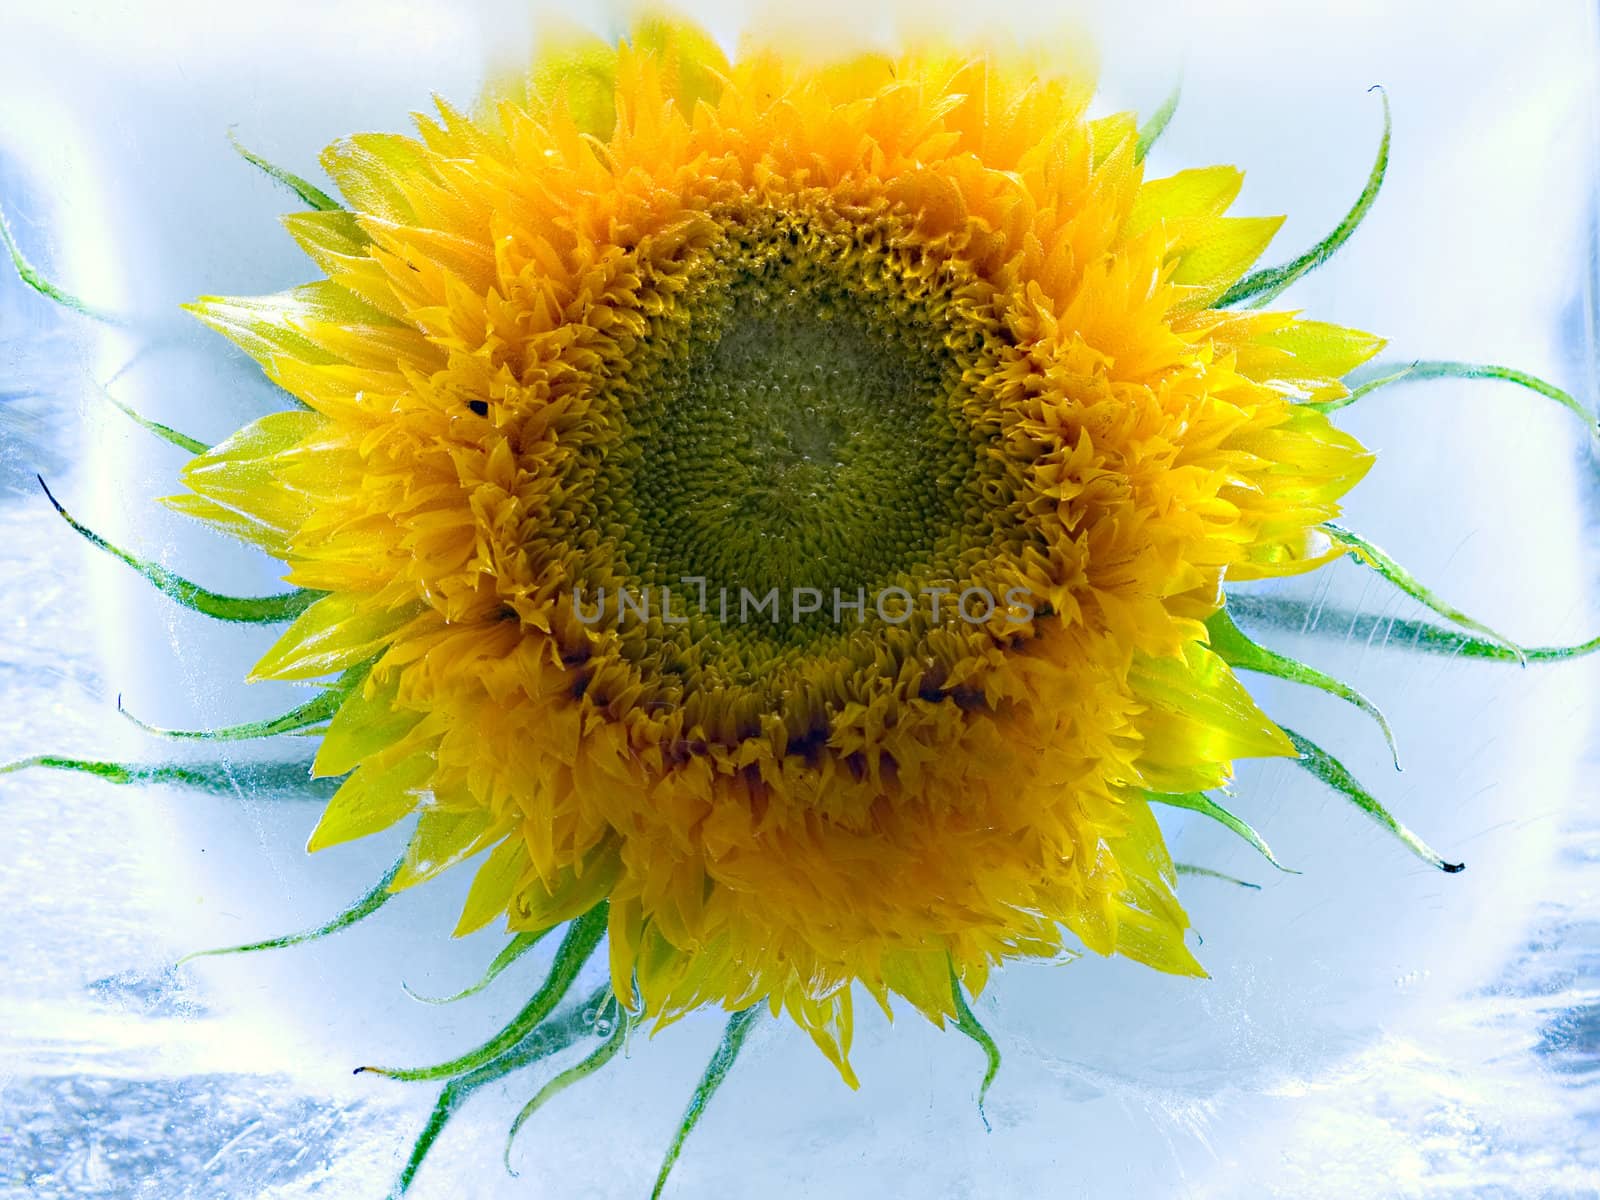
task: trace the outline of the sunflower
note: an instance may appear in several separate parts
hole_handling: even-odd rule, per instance
[[[480,860],[456,933],[500,923],[515,936],[486,981],[555,927],[568,927],[550,979],[499,1036],[456,1061],[390,1075],[452,1080],[406,1177],[465,1090],[585,1033],[528,1050],[588,958],[604,944],[611,980],[586,1010],[607,1040],[530,1103],[604,1062],[627,1026],[716,1005],[736,1015],[701,1088],[713,1089],[761,1008],[802,1027],[847,1081],[856,989],[891,1012],[899,1000],[992,1046],[966,1003],[1002,962],[1084,949],[1201,976],[1153,804],[1195,809],[1266,845],[1212,797],[1244,758],[1291,757],[1342,791],[1436,866],[1451,870],[1312,742],[1273,723],[1235,674],[1236,667],[1311,683],[1370,709],[1357,692],[1253,643],[1231,620],[1223,585],[1302,574],[1350,553],[1456,623],[1472,624],[1334,519],[1374,459],[1327,414],[1400,372],[1351,391],[1345,380],[1384,344],[1371,334],[1260,307],[1349,236],[1377,193],[1389,140],[1351,217],[1321,246],[1285,267],[1250,273],[1281,221],[1228,214],[1243,176],[1225,165],[1147,179],[1143,158],[1157,130],[1125,114],[1089,117],[1093,78],[1078,55],[923,44],[902,54],[797,61],[755,39],[731,62],[704,31],[672,18],[642,18],[618,44],[576,33],[549,38],[528,74],[492,86],[470,115],[441,102],[412,137],[370,133],[335,142],[321,159],[343,202],[272,166],[312,207],[283,222],[324,277],[279,296],[199,299],[192,311],[259,361],[287,404],[191,459],[172,507],[272,554],[296,590],[276,598],[218,598],[111,547],[179,599],[230,620],[292,620],[252,678],[326,683],[317,700],[253,731],[321,730],[314,775],[341,780],[309,842],[312,851],[416,820],[403,860],[342,922],[471,858]],[[1482,630],[1439,643],[1491,658],[1523,655]]]
[[[662,1020],[706,1004],[786,1011],[849,1078],[852,987],[952,1017],[947,961],[973,990],[1007,957],[1057,955],[1065,929],[1092,950],[1199,975],[1147,793],[1201,792],[1226,783],[1238,758],[1295,752],[1206,642],[1224,581],[1310,571],[1342,551],[1320,528],[1373,459],[1298,398],[1325,399],[1382,344],[1370,335],[1280,314],[1226,315],[1211,307],[1260,255],[1279,220],[1224,215],[1242,176],[1220,167],[1144,182],[1132,118],[1087,119],[1085,81],[1036,61],[925,51],[799,69],[768,49],[729,62],[698,29],[646,21],[620,46],[582,40],[545,53],[524,87],[492,95],[472,118],[443,105],[414,138],[366,134],[333,144],[322,160],[350,207],[289,216],[286,227],[328,278],[274,297],[200,299],[194,313],[247,350],[300,406],[264,417],[190,463],[175,507],[255,543],[288,564],[288,582],[321,593],[255,667],[255,679],[310,680],[349,670],[315,771],[347,776],[311,838],[313,851],[419,816],[395,889],[413,886],[486,849],[457,932],[503,919],[514,932],[542,929],[605,901],[613,988]]]

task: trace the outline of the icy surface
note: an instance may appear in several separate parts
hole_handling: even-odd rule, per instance
[[[686,1197],[1600,1196],[1600,853],[1594,665],[1519,670],[1432,660],[1352,637],[1331,617],[1276,644],[1350,678],[1386,706],[1408,767],[1395,776],[1372,727],[1323,698],[1264,687],[1270,709],[1339,753],[1416,829],[1469,870],[1449,879],[1428,870],[1287,766],[1248,769],[1237,802],[1301,876],[1277,876],[1212,828],[1172,821],[1177,856],[1262,883],[1259,893],[1196,877],[1184,883],[1211,981],[1171,981],[1118,961],[1008,969],[977,1008],[1007,1056],[982,1125],[972,1104],[983,1061],[975,1046],[904,1016],[892,1029],[863,1004],[854,1061],[864,1088],[849,1093],[803,1037],[762,1025],[679,1162],[670,1194]],[[223,132],[306,172],[320,143],[355,128],[394,128],[430,91],[469,98],[497,8],[338,5],[293,49],[276,10],[175,4],[162,21],[109,5],[103,18],[35,12],[11,25],[0,58],[0,198],[29,254],[79,292],[142,316],[138,332],[106,334],[61,315],[0,271],[0,762],[42,750],[155,759],[171,754],[115,717],[115,701],[163,725],[254,719],[298,695],[234,685],[265,640],[181,615],[71,537],[36,492],[35,471],[97,526],[220,588],[271,590],[270,566],[155,509],[182,459],[107,409],[98,380],[153,417],[215,439],[273,401],[240,356],[164,314],[195,293],[283,288],[310,275],[272,222],[292,201],[232,156]],[[399,990],[445,993],[471,982],[499,946],[493,935],[448,941],[463,881],[442,880],[332,941],[275,955],[172,966],[184,952],[314,925],[367,888],[393,857],[394,840],[303,856],[316,806],[287,799],[135,790],[40,771],[0,778],[6,859],[0,891],[0,1197],[374,1198],[385,1194],[433,1097],[430,1088],[349,1075],[362,1062],[424,1063],[476,1044],[522,1003],[549,954],[529,956],[486,993],[446,1010],[417,1006]],[[1347,205],[1377,134],[1367,83],[1384,81],[1396,106],[1395,168],[1379,210],[1343,257],[1298,291],[1297,306],[1394,335],[1394,353],[1509,361],[1557,378],[1593,401],[1593,39],[1586,6],[1553,2],[1536,28],[1481,4],[1386,15],[1376,6],[1343,6],[1340,20],[1260,5],[1213,4],[1190,49],[1185,102],[1152,170],[1226,159],[1251,169],[1244,209],[1291,212],[1280,252],[1311,242]],[[1557,642],[1594,633],[1600,479],[1567,415],[1489,385],[1429,384],[1350,412],[1345,423],[1384,455],[1349,519],[1490,623],[1532,642]],[[418,1180],[417,1197],[642,1197],[721,1025],[710,1016],[684,1021],[566,1094],[523,1130],[510,1179],[499,1164],[506,1125],[541,1080],[517,1075],[467,1105]],[[1143,42],[1113,25],[1106,55],[1113,99],[1151,109],[1166,89],[1174,54],[1119,76],[1114,57]],[[1304,594],[1339,609],[1415,615],[1358,570],[1339,567]]]

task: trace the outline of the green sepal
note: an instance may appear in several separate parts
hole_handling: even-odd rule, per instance
[[[1398,369],[1392,364],[1371,364],[1361,373],[1378,372],[1377,376],[1357,384],[1346,397],[1327,401],[1305,402],[1303,406],[1327,414],[1349,406],[1377,390],[1395,384],[1445,378],[1471,380],[1489,379],[1511,383],[1553,400],[1583,420],[1591,435],[1600,437],[1600,426],[1595,416],[1572,394],[1530,373],[1505,366],[1467,363],[1442,360],[1416,360]]]
[[[84,759],[55,755],[38,755],[0,766],[0,775],[31,769],[49,769],[83,773],[118,786],[147,784],[180,786],[220,795],[247,789],[255,793],[292,791],[303,793],[306,798],[322,801],[330,797],[337,786],[337,780],[312,778],[310,761],[293,763],[253,762],[232,763],[216,762],[147,764]]]
[[[1258,644],[1240,630],[1223,607],[1206,621],[1212,650],[1231,666],[1315,688],[1355,706],[1375,720],[1384,736],[1396,769],[1401,769],[1393,730],[1381,710],[1357,689],[1307,665]]]
[[[1527,663],[1526,651],[1516,643],[1446,602],[1425,586],[1387,553],[1365,538],[1331,522],[1325,522],[1321,527],[1336,541],[1350,548],[1357,559],[1406,594],[1448,621],[1481,634],[1507,648],[1523,666]]]
[[[1464,870],[1464,863],[1449,863],[1390,814],[1387,809],[1360,784],[1340,761],[1306,738],[1289,729],[1284,729],[1299,753],[1297,761],[1300,766],[1330,788],[1341,793],[1377,823],[1394,835],[1418,857],[1430,865],[1447,873],[1456,873]]]
[[[610,995],[609,985],[605,985],[592,994],[585,1003],[539,1025],[506,1050],[451,1080],[442,1088],[423,1130],[419,1135],[390,1195],[396,1197],[406,1195],[429,1151],[454,1114],[477,1089],[502,1078],[509,1073],[565,1050],[593,1032],[593,1020],[587,1015],[602,1006]]]
[[[159,438],[193,455],[199,455],[208,452],[211,448],[208,444],[177,431],[168,426],[144,417],[134,409],[111,394],[105,387],[99,388],[107,401],[134,422]]]
[[[422,1003],[433,1005],[445,1005],[481,993],[501,974],[523,955],[533,948],[556,927],[530,933],[518,934],[497,954],[482,977],[475,983],[452,995],[441,997],[425,997],[414,992],[408,985],[402,984],[403,990],[412,998]]]
[[[66,523],[91,544],[133,568],[160,592],[181,606],[217,620],[251,624],[271,624],[291,621],[322,596],[321,592],[301,588],[285,593],[260,597],[236,597],[210,591],[149,560],[142,559],[112,544],[74,518],[56,499],[41,477],[36,477],[48,500]]]
[[[651,1193],[651,1200],[659,1200],[674,1166],[689,1135],[698,1123],[709,1101],[722,1084],[737,1058],[745,1040],[760,1014],[762,1005],[756,1004],[736,1012],[729,1017],[721,1039],[691,1097],[661,1166]]]
[[[0,209],[0,242],[3,242],[13,265],[23,283],[36,292],[60,306],[102,323],[112,325],[121,325],[125,322],[116,315],[92,305],[58,287],[39,272],[23,254],[14,237],[3,209]]]
[[[346,929],[374,913],[386,903],[394,893],[389,891],[389,886],[401,866],[402,859],[391,867],[382,879],[352,904],[325,923],[312,929],[251,943],[193,952],[178,960],[179,966],[198,958],[246,953],[285,948],[318,940]]]
[[[1570,646],[1508,648],[1503,644],[1416,620],[1372,615],[1274,596],[1253,596],[1235,593],[1228,597],[1228,607],[1242,616],[1292,632],[1309,633],[1321,623],[1340,627],[1342,639],[1362,639],[1368,641],[1381,637],[1382,648],[1403,648],[1442,656],[1505,662],[1551,663],[1580,658],[1600,651],[1600,637]]]
[[[980,1046],[986,1058],[986,1069],[977,1096],[978,1111],[986,1131],[993,1131],[985,1110],[986,1096],[1001,1066],[1001,1053],[993,1038],[977,1018],[969,1005],[952,959],[950,965],[951,994],[954,1011],[953,1023],[956,1029]]]
[[[503,1156],[506,1171],[513,1176],[519,1175],[511,1166],[510,1156],[514,1142],[524,1124],[551,1099],[569,1087],[593,1074],[607,1064],[625,1045],[634,1018],[615,1003],[615,997],[608,992],[605,1004],[596,1011],[596,1027],[607,1021],[612,1022],[610,1033],[605,1035],[601,1045],[579,1062],[556,1075],[541,1087],[516,1116],[507,1134]],[[606,1017],[607,1010],[615,1009],[613,1016]]]
[[[1227,874],[1210,868],[1183,862],[1175,862],[1174,868],[1178,876],[1191,876],[1211,878],[1230,883],[1240,887],[1256,890],[1260,890],[1260,885]]]
[[[1335,228],[1313,247],[1289,263],[1252,272],[1230,287],[1216,303],[1216,307],[1224,308],[1250,301],[1250,307],[1260,307],[1270,302],[1303,276],[1329,260],[1355,233],[1374,205],[1385,177],[1389,158],[1392,128],[1390,107],[1387,94],[1381,87],[1376,87],[1383,99],[1384,127],[1377,155],[1364,187],[1353,206]]]
[[[215,741],[249,740],[305,731],[331,719],[354,688],[358,686],[370,668],[370,664],[361,664],[345,671],[334,683],[320,691],[315,698],[274,718],[205,730],[175,730],[150,725],[123,709],[120,694],[117,700],[118,711],[144,731],[156,736],[173,739]]]
[[[1277,860],[1265,841],[1253,827],[1219,803],[1203,793],[1160,793],[1146,792],[1147,801],[1198,813],[1216,821],[1247,842],[1273,866],[1284,873],[1299,874],[1296,870],[1286,867]]]
[[[248,162],[291,190],[310,207],[319,211],[330,211],[341,210],[343,206],[335,199],[305,179],[253,153],[242,145],[230,129],[229,137],[234,149]]]
[[[1138,130],[1135,151],[1135,162],[1142,162],[1168,126],[1180,103],[1182,86],[1180,81],[1171,91],[1161,104]]]
[[[608,903],[603,901],[570,923],[545,980],[535,994],[501,1031],[486,1042],[458,1057],[432,1066],[413,1068],[358,1067],[356,1073],[373,1073],[400,1080],[415,1081],[444,1079],[478,1069],[512,1048],[531,1033],[559,1004],[598,945],[606,930]]]

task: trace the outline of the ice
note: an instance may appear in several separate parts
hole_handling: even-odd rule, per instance
[[[1262,884],[1258,893],[1202,878],[1184,880],[1210,981],[1169,981],[1123,961],[1009,968],[976,1007],[1006,1056],[981,1123],[974,1103],[984,1058],[969,1040],[860,1007],[852,1094],[802,1036],[763,1021],[684,1152],[669,1197],[1600,1196],[1600,827],[1594,666],[1518,669],[1401,654],[1328,626],[1274,643],[1352,680],[1387,709],[1408,768],[1395,776],[1375,728],[1329,699],[1266,687],[1270,709],[1338,751],[1402,818],[1468,871],[1449,879],[1420,865],[1342,802],[1283,764],[1247,770],[1237,803],[1300,876],[1279,875],[1201,820],[1172,820],[1177,856]],[[512,8],[419,2],[283,15],[279,7],[172,4],[162,11],[29,6],[0,47],[0,203],[35,261],[93,300],[150,318],[136,333],[99,330],[57,312],[0,271],[0,762],[42,750],[155,758],[170,752],[116,719],[114,702],[165,726],[255,719],[302,697],[237,683],[265,640],[184,616],[70,535],[34,488],[39,471],[81,517],[219,587],[272,591],[271,566],[156,509],[182,459],[112,412],[94,388],[136,357],[115,390],[147,415],[210,440],[270,405],[270,389],[238,354],[170,313],[195,294],[285,288],[312,275],[273,222],[294,201],[232,154],[225,134],[306,173],[321,143],[356,128],[398,128],[431,91],[470,100],[483,52]],[[520,962],[485,993],[442,1010],[414,1004],[399,987],[444,994],[474,980],[500,945],[491,935],[448,941],[464,880],[430,884],[334,940],[273,955],[172,965],[185,952],[313,926],[365,890],[393,858],[394,839],[304,856],[316,805],[275,797],[182,794],[33,772],[0,778],[6,861],[0,888],[0,1197],[355,1198],[385,1195],[434,1096],[430,1088],[350,1075],[361,1062],[423,1063],[458,1052],[494,1032],[535,987],[550,947]],[[1315,314],[1392,334],[1391,353],[1509,362],[1556,378],[1593,402],[1595,34],[1587,5],[1556,1],[1534,22],[1485,1],[1440,9],[1354,4],[1331,14],[1245,2],[1210,5],[1192,33],[1184,101],[1151,169],[1233,160],[1250,171],[1243,208],[1292,213],[1274,255],[1312,243],[1353,199],[1377,139],[1376,81],[1396,106],[1392,177],[1367,228],[1292,298]],[[1383,453],[1347,520],[1493,626],[1538,643],[1595,633],[1599,475],[1566,413],[1498,385],[1430,383],[1351,410],[1343,423]],[[506,1126],[549,1071],[484,1089],[440,1141],[413,1194],[431,1197],[643,1197],[722,1024],[708,1013],[676,1025],[561,1096],[522,1131],[509,1178],[499,1165]],[[1170,83],[1173,54],[1122,68],[1141,31],[1107,17],[1110,98],[1153,109]],[[1336,607],[1411,616],[1378,581],[1343,567],[1303,594]]]

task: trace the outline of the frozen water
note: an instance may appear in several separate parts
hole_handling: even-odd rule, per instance
[[[1323,698],[1267,689],[1269,707],[1340,752],[1402,817],[1469,870],[1449,879],[1421,867],[1336,800],[1282,766],[1248,770],[1238,800],[1300,876],[1273,876],[1213,828],[1173,821],[1178,856],[1262,883],[1259,894],[1201,878],[1185,880],[1211,981],[1171,981],[1118,961],[1006,970],[978,1008],[1007,1055],[982,1127],[973,1104],[982,1058],[968,1041],[862,1011],[851,1094],[802,1037],[760,1026],[676,1169],[679,1196],[1580,1197],[1600,1194],[1600,858],[1593,665],[1518,670],[1429,659],[1354,637],[1332,616],[1281,645],[1351,679],[1385,705],[1400,734],[1407,772],[1394,776],[1373,729]],[[71,537],[32,488],[37,470],[82,517],[210,583],[248,593],[273,588],[269,565],[156,509],[181,459],[109,411],[93,386],[124,367],[117,393],[153,418],[217,438],[271,402],[256,372],[215,339],[162,314],[201,291],[268,291],[310,276],[273,221],[291,201],[233,157],[223,133],[304,171],[323,142],[356,128],[393,128],[433,90],[464,100],[512,8],[416,2],[303,11],[299,45],[282,8],[198,5],[10,14],[0,61],[0,198],[29,254],[81,294],[148,318],[136,338],[71,321],[0,273],[0,762],[41,750],[157,759],[170,751],[115,719],[113,702],[168,726],[251,719],[283,708],[295,692],[235,686],[263,640],[183,616]],[[462,881],[440,881],[331,941],[274,955],[171,966],[183,952],[314,925],[369,886],[392,858],[394,841],[302,855],[316,806],[264,795],[195,796],[33,773],[0,779],[8,858],[0,886],[0,1197],[374,1197],[384,1194],[432,1098],[429,1089],[349,1076],[359,1062],[427,1062],[478,1042],[524,1000],[547,956],[522,961],[488,992],[445,1010],[416,1006],[398,986],[442,994],[473,980],[498,946],[492,937],[447,940]],[[1377,137],[1369,83],[1384,82],[1397,111],[1394,167],[1379,210],[1345,253],[1294,298],[1319,315],[1392,333],[1395,353],[1512,362],[1567,383],[1593,403],[1595,36],[1589,6],[1552,0],[1536,23],[1493,5],[1342,5],[1336,14],[1237,2],[1211,4],[1184,37],[1156,38],[1161,10],[1105,21],[1110,99],[1153,108],[1187,43],[1187,94],[1153,169],[1228,159],[1250,169],[1243,209],[1290,212],[1280,252],[1312,242],[1348,204]],[[1532,642],[1571,640],[1595,631],[1597,472],[1565,415],[1490,385],[1429,384],[1350,411],[1345,423],[1383,454],[1349,519],[1489,623]],[[721,1022],[687,1020],[563,1096],[523,1131],[511,1180],[499,1166],[504,1128],[538,1081],[517,1076],[467,1106],[418,1181],[417,1196],[643,1196]],[[1410,616],[1385,589],[1342,567],[1306,594],[1335,608]]]

